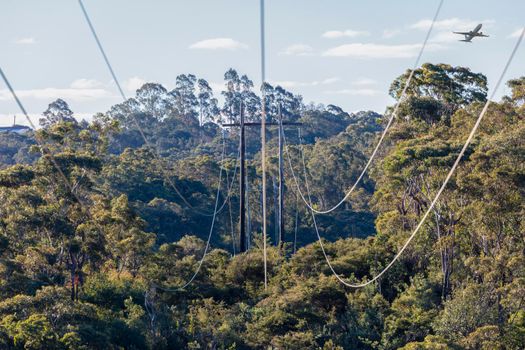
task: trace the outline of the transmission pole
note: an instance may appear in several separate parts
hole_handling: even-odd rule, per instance
[[[246,252],[246,233],[245,229],[246,225],[246,217],[245,192],[246,186],[245,181],[246,177],[245,172],[245,134],[244,117],[242,101],[241,100],[240,107],[240,149],[240,203],[240,252]]]
[[[279,158],[279,207],[278,224],[279,226],[278,239],[280,247],[285,241],[284,222],[284,187],[283,154],[283,131],[282,117],[281,104],[279,104],[278,119],[279,117],[278,136]]]
[[[239,250],[241,253],[246,251],[247,244],[246,229],[246,175],[245,154],[246,150],[245,135],[245,131],[246,127],[262,127],[263,122],[244,122],[244,109],[241,102],[239,123],[230,123],[221,125],[224,127],[240,127],[240,178],[239,182],[240,188],[240,214],[239,223],[240,221]],[[282,173],[283,165],[282,149],[283,143],[282,136],[283,126],[294,126],[301,125],[301,123],[293,122],[283,122],[281,119],[278,123],[272,122],[263,123],[267,126],[275,126],[279,127],[280,160],[280,181],[282,189],[278,193],[283,193],[284,178]],[[283,209],[283,203],[281,200],[278,209],[281,212],[277,215],[281,218]],[[285,232],[281,227],[278,232],[280,242],[285,239],[280,239],[281,234],[279,232]],[[279,227],[283,226],[283,220],[279,218]],[[283,198],[282,194],[278,197]],[[263,216],[263,223],[265,219]]]

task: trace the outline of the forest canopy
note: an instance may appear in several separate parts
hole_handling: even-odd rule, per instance
[[[40,130],[24,134],[0,133],[0,349],[515,349],[522,349],[525,342],[525,121],[525,77],[508,80],[510,95],[490,104],[487,115],[459,167],[416,239],[393,267],[376,282],[362,289],[348,289],[337,280],[325,261],[313,227],[312,217],[298,195],[289,165],[285,166],[285,245],[276,245],[278,154],[277,128],[268,128],[268,289],[264,289],[261,194],[260,137],[257,129],[247,129],[247,195],[250,239],[248,251],[239,255],[238,129],[222,129],[221,122],[238,122],[241,104],[249,121],[261,120],[262,101],[251,79],[231,68],[224,74],[224,89],[216,95],[207,81],[192,74],[178,75],[173,91],[153,82],[141,86],[134,96],[87,121],[79,121],[64,99],[53,101],[42,115]],[[315,217],[325,249],[337,274],[350,282],[366,281],[387,265],[420,220],[443,181],[487,99],[487,77],[464,67],[427,63],[418,68],[376,162],[357,189],[334,214]],[[335,105],[305,104],[301,97],[279,86],[263,85],[268,122],[277,120],[279,108],[285,120],[303,123],[300,137],[295,127],[285,130],[292,165],[302,187],[308,180],[313,202],[323,208],[336,204],[359,176],[393,108],[388,108],[384,115],[369,111],[348,114]],[[212,218],[202,214],[214,207],[218,185],[219,201],[225,207],[217,216],[209,250],[192,284],[180,289],[194,274],[205,251]],[[410,70],[393,80],[389,93],[398,101]]]

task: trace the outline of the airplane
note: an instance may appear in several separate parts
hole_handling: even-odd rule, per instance
[[[459,40],[459,41],[471,43],[473,38],[476,37],[488,37],[488,35],[485,35],[480,31],[482,27],[482,24],[478,24],[474,29],[474,30],[467,32],[453,32],[454,34],[458,34],[463,35],[466,37],[462,40]]]

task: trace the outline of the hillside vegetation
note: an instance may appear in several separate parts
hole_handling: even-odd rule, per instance
[[[278,176],[276,128],[268,128],[268,257],[269,285],[265,290],[261,227],[261,164],[259,129],[247,129],[250,250],[238,255],[238,189],[235,183],[229,200],[226,193],[231,181],[237,181],[238,129],[224,130],[217,123],[237,121],[241,102],[248,121],[260,120],[261,101],[249,79],[232,69],[226,72],[221,106],[207,82],[190,74],[179,76],[172,92],[153,82],[144,85],[135,96],[86,122],[78,122],[64,100],[56,100],[43,114],[40,130],[26,135],[0,134],[0,349],[271,349],[523,349],[525,338],[525,77],[508,81],[511,95],[491,104],[482,125],[450,183],[415,240],[388,273],[366,288],[355,290],[343,286],[329,270],[314,232],[312,216],[299,197],[289,167],[285,166],[285,222],[287,245],[275,247],[275,182]],[[426,63],[418,69],[371,170],[339,210],[315,217],[335,271],[350,282],[366,281],[388,264],[422,217],[450,169],[487,98],[486,76],[463,67]],[[303,103],[301,97],[269,84],[264,86],[269,121],[275,120],[280,105],[285,120],[303,122],[300,138],[295,127],[285,129],[291,161],[303,192],[306,175],[315,205],[321,210],[335,205],[359,176],[393,109],[388,107],[384,116],[373,112],[346,113],[338,107]],[[219,204],[227,203],[217,217],[209,251],[195,280],[186,289],[178,289],[192,277],[204,252],[212,218],[201,213],[213,211],[220,172],[221,178]],[[398,101],[409,70],[392,82],[390,93]],[[143,141],[137,122],[153,147]],[[178,195],[170,184],[174,184],[185,199]]]

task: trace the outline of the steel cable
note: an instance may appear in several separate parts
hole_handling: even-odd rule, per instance
[[[132,119],[147,147],[151,150],[154,157],[160,165],[164,178],[179,197],[188,207],[203,216],[214,216],[216,213],[205,212],[189,203],[189,202],[186,198],[175,185],[175,184],[171,178],[167,173],[166,167],[163,160],[158,151],[151,143],[145,135],[144,131],[139,122],[135,114],[132,113]],[[111,75],[124,102],[128,100],[124,92],[104,49],[92,23],[82,0],[77,0],[88,25],[91,33],[103,57],[105,63]]]
[[[317,225],[315,218],[315,214],[312,209],[311,212],[315,228],[319,243],[325,259],[335,277],[344,285],[353,288],[362,288],[374,282],[387,272],[399,258],[409,245],[420,229],[428,216],[433,209],[447,185],[459,164],[472,140],[479,126],[487,111],[490,104],[503,80],[506,73],[520,45],[525,34],[525,27],[524,27],[514,47],[492,92],[470,132],[468,137],[456,159],[452,167],[449,171],[443,183],[436,194],[430,205],[425,212],[423,216],[414,230],[394,257],[387,265],[387,266],[372,278],[365,282],[356,284],[347,282],[335,271],[325,250]],[[305,173],[305,184],[308,196],[310,199],[310,191],[306,175],[306,167],[304,159],[304,154],[301,150],[302,157],[303,169]],[[291,159],[288,157],[289,162],[291,167]],[[294,180],[297,182],[294,174]],[[291,169],[293,175],[293,167]]]
[[[334,206],[329,209],[323,210],[316,209],[314,204],[311,201],[307,201],[299,186],[297,189],[301,198],[308,208],[318,214],[326,214],[335,210],[345,202],[353,192],[364,176],[370,166],[378,151],[397,114],[400,105],[404,97],[412,79],[415,71],[417,67],[428,42],[435,23],[442,7],[444,0],[440,0],[440,1],[430,26],[415,62],[413,67],[405,84],[401,94],[388,121],[386,126],[381,135],[379,140],[374,149],[365,166],[356,180],[350,189],[340,201]]]

